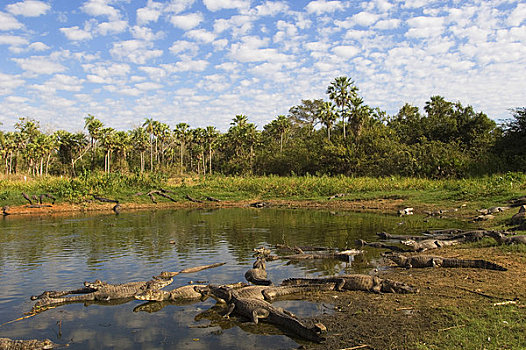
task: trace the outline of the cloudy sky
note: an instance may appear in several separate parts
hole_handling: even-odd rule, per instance
[[[367,104],[395,114],[406,101],[421,108],[430,96],[437,95],[469,105],[497,120],[510,117],[509,109],[526,106],[526,2],[510,0],[435,1],[431,0],[315,1],[206,0],[75,0],[1,0],[0,8],[0,120],[2,129],[10,129],[20,116],[38,119],[45,130],[81,130],[88,112],[109,126],[119,129],[129,129],[139,125],[148,117],[173,125],[185,121],[193,127],[215,126],[224,132],[235,114],[244,114],[260,128],[279,114],[287,114],[289,108],[305,99],[326,98],[325,89],[336,76],[346,75],[354,80]]]

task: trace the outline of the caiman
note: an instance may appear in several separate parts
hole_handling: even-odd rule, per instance
[[[161,301],[167,301],[190,300],[198,300],[202,298],[202,294],[196,291],[196,287],[201,288],[207,287],[204,285],[188,285],[179,287],[169,291],[165,291],[156,289],[148,289],[141,293],[134,296],[136,300]]]
[[[257,258],[253,265],[253,268],[249,269],[245,274],[245,277],[247,281],[252,283],[256,285],[266,285],[264,286],[272,285],[272,282],[268,279],[267,275],[265,259],[261,257],[257,257]]]
[[[387,257],[401,267],[410,268],[442,267],[449,268],[478,268],[502,271],[507,271],[507,269],[495,263],[480,259],[468,259],[446,258],[437,256],[421,255],[408,257],[401,255],[388,255]]]
[[[404,240],[399,242],[409,247],[414,251],[420,252],[431,249],[436,249],[447,246],[452,245],[460,244],[463,240],[454,239],[448,240],[426,239],[428,240],[423,240],[419,242],[412,240]]]
[[[28,340],[15,340],[8,338],[0,338],[0,350],[25,350],[48,349],[52,349],[58,346],[49,339],[41,340],[34,340],[36,339]]]
[[[281,297],[294,295],[303,296],[307,293],[334,290],[336,284],[324,284],[322,285],[311,285],[277,286],[244,286],[240,288],[234,288],[236,295],[241,298],[252,298],[262,300],[271,301]],[[206,295],[210,290],[207,286],[195,288],[203,295]],[[225,285],[220,287],[226,287]]]
[[[526,244],[526,235],[517,235],[507,236],[504,234],[500,232],[494,231],[488,231],[487,235],[493,238],[500,244]]]
[[[173,278],[164,278],[156,276],[150,280],[145,282],[135,282],[120,284],[109,284],[98,280],[92,283],[88,282],[84,282],[85,288],[77,290],[67,291],[47,291],[38,296],[32,296],[31,300],[39,299],[33,308],[37,309],[41,307],[59,304],[64,304],[73,302],[92,301],[104,301],[128,298],[132,298],[136,295],[144,292],[149,289],[160,289],[167,286],[173,282]],[[69,294],[80,294],[68,297],[62,297]]]
[[[280,284],[285,286],[312,284],[316,285],[325,284],[335,284],[334,291],[364,291],[378,293],[399,293],[403,294],[418,293],[419,289],[410,285],[388,279],[383,279],[376,276],[361,274],[353,274],[322,278],[290,278],[285,280]]]
[[[321,330],[319,326],[315,326],[311,328],[308,327],[301,322],[291,313],[281,308],[276,307],[264,300],[253,298],[246,298],[240,297],[235,289],[216,286],[208,286],[207,292],[206,296],[210,296],[219,301],[225,301],[228,305],[228,311],[224,317],[229,317],[233,312],[241,316],[249,319],[257,325],[259,319],[268,323],[275,325],[284,330],[302,338],[319,343],[326,340],[319,334]]]

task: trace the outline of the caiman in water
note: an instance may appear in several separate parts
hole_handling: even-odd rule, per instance
[[[15,340],[8,338],[0,338],[0,350],[33,350],[40,349],[38,350],[47,349],[52,349],[58,346],[49,339],[41,340],[34,340],[36,339],[28,340]]]
[[[35,310],[41,307],[59,304],[65,304],[74,302],[93,301],[105,301],[119,299],[132,298],[136,295],[144,292],[149,289],[160,289],[167,286],[173,282],[173,278],[164,278],[156,276],[150,280],[143,282],[135,282],[120,284],[109,284],[98,280],[92,283],[88,282],[84,282],[85,288],[68,291],[47,291],[38,296],[31,296],[32,300],[38,300],[34,307]],[[63,297],[70,294],[79,294],[74,296]]]
[[[247,281],[252,283],[256,285],[263,285],[267,286],[272,284],[271,280],[268,279],[266,268],[266,264],[265,259],[261,257],[257,257],[257,258],[253,265],[253,268],[249,269],[245,274],[245,277]]]
[[[253,298],[240,297],[235,289],[218,286],[209,286],[205,289],[201,290],[205,296],[210,296],[217,300],[228,304],[228,313],[223,317],[227,317],[233,313],[249,319],[257,325],[259,319],[277,326],[282,329],[295,335],[308,340],[319,343],[325,340],[320,334],[320,327],[316,326],[309,328],[301,322],[291,313],[281,308],[276,307],[264,300]]]

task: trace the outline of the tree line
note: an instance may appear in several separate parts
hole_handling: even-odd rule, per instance
[[[261,175],[324,175],[386,176],[393,175],[438,178],[475,176],[508,171],[526,171],[526,107],[511,109],[512,118],[499,125],[482,112],[476,112],[472,107],[449,101],[440,96],[432,96],[422,110],[407,103],[401,107],[397,114],[390,116],[380,109],[368,106],[359,94],[359,89],[351,78],[343,76],[334,79],[327,88],[328,99],[302,100],[300,104],[290,108],[288,115],[279,115],[260,130],[244,115],[235,115],[226,133],[221,133],[214,127],[192,128],[186,123],[178,123],[174,127],[147,117],[142,125],[127,131],[118,131],[105,125],[90,113],[84,118],[85,126],[82,132],[57,131],[53,133],[42,133],[38,120],[22,117],[14,126],[15,131],[0,131],[0,154],[3,160],[1,167],[5,174],[54,175],[77,176],[80,172],[93,171],[142,173],[147,172],[159,172],[171,175],[188,173],[238,175],[248,174]]]

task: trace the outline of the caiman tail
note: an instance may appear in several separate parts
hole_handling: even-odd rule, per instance
[[[506,271],[508,269],[495,263],[480,259],[444,259],[442,263],[442,267],[455,267],[474,268],[478,268],[494,270],[501,271]]]

